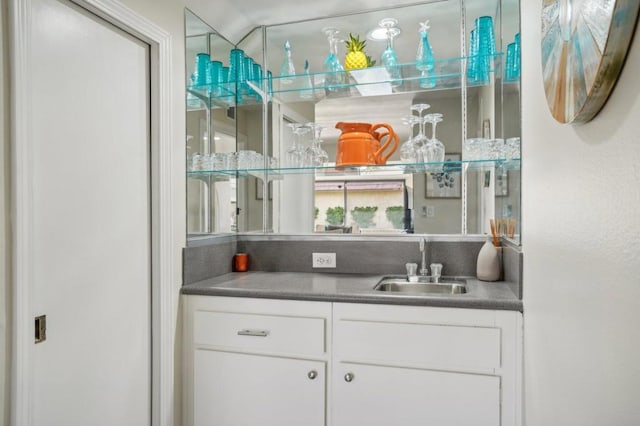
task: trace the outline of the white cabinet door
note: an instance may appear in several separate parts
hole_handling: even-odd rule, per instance
[[[326,367],[325,362],[197,349],[194,356],[194,426],[325,426],[325,399]]]
[[[500,377],[404,368],[339,363],[334,369],[333,378],[333,426],[351,426],[355,425],[380,426],[398,425],[407,426],[500,426]],[[352,377],[345,377],[348,373]]]

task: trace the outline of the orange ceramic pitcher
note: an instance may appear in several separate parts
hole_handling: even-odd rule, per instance
[[[395,151],[398,145],[398,137],[391,126],[386,123],[371,124],[369,123],[361,123],[339,122],[335,126],[342,131],[337,144],[337,148],[336,167],[355,166],[361,166],[385,164],[388,159]],[[378,132],[377,129],[385,129],[386,131]]]

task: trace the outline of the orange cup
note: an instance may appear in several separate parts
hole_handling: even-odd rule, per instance
[[[237,253],[234,257],[234,270],[237,272],[246,272],[248,269],[248,254],[244,253]]]

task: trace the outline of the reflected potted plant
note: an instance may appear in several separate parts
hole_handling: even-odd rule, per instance
[[[326,210],[326,221],[328,224],[338,226],[343,224],[344,218],[344,208],[340,206],[330,207]]]
[[[394,229],[404,229],[404,218],[405,210],[403,206],[390,206],[385,209],[385,213],[386,217],[392,225]]]
[[[353,220],[357,223],[360,228],[370,228],[375,226],[373,219],[378,209],[378,206],[357,206],[352,209],[351,213]]]

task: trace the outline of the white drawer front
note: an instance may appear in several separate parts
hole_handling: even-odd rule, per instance
[[[193,343],[197,345],[204,345],[225,348],[235,348],[239,349],[291,354],[302,354],[318,356],[322,355],[326,352],[325,337],[326,321],[322,318],[312,318],[246,314],[204,311],[197,311],[194,316]]]
[[[474,370],[485,372],[500,368],[501,358],[501,333],[499,328],[407,323],[391,323],[354,320],[341,320],[335,322],[334,337],[334,346],[337,359],[355,361],[384,361],[399,365],[403,364],[447,369]]]

